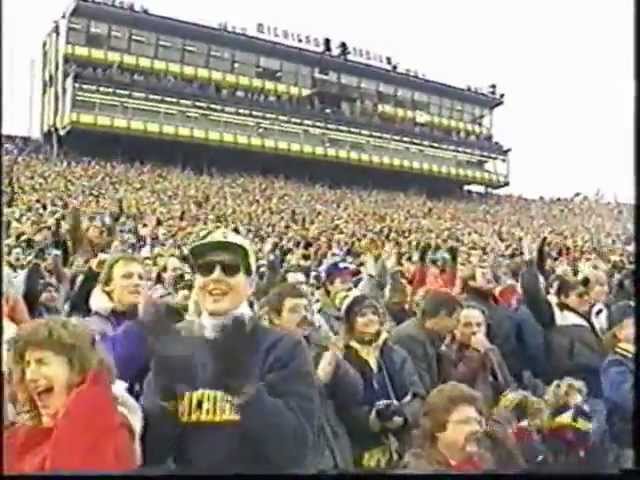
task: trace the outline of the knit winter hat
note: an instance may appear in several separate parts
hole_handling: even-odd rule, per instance
[[[366,308],[373,308],[382,320],[383,316],[383,308],[380,304],[370,297],[359,292],[352,292],[343,302],[341,308],[345,321],[346,326],[348,330],[352,329],[355,323],[355,319],[362,310]]]

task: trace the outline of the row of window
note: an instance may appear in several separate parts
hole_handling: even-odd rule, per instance
[[[141,105],[140,117],[144,119],[153,120],[157,119],[158,112],[164,112],[171,115],[185,116],[190,118],[189,122],[196,122],[193,126],[205,120],[209,115],[207,111],[207,105],[197,102],[179,100],[180,104],[172,105],[169,98],[165,97],[166,102],[156,103],[162,97],[158,97],[154,100],[140,100],[148,95],[142,94],[131,102]],[[112,114],[118,113],[122,115],[123,102],[129,103],[123,99],[106,95],[111,88],[79,84],[78,96],[74,95],[75,108],[82,106],[86,110],[91,110],[83,103],[86,99],[91,104],[98,101],[101,112]],[[394,141],[384,139],[377,141],[368,138],[367,142],[372,144],[379,143],[386,148],[393,147]],[[404,149],[409,146],[406,141],[412,142],[406,137],[398,146]],[[435,133],[435,129],[425,126],[421,130]],[[210,104],[208,108],[222,109],[214,104]],[[150,94],[149,99],[157,96]],[[335,133],[328,132],[328,134],[335,136]],[[455,137],[460,138],[462,132]],[[186,105],[191,103],[191,107]]]
[[[403,163],[410,162],[427,163],[432,166],[443,168],[452,173],[463,175],[458,169],[465,169],[464,175],[471,175],[479,179],[489,180],[478,161],[466,162],[452,158],[424,152],[408,146],[401,147],[396,145],[353,141],[336,137],[330,133],[322,134],[311,129],[303,131],[292,131],[278,125],[260,124],[252,124],[227,120],[221,120],[184,113],[165,111],[161,112],[145,110],[130,106],[101,104],[75,99],[73,107],[73,117],[92,117],[92,122],[104,127],[111,127],[111,118],[117,118],[124,129],[126,124],[136,124],[135,130],[144,131],[146,122],[152,122],[158,128],[162,125],[172,125],[174,129],[188,130],[197,129],[205,135],[197,138],[205,138],[209,131],[241,136],[245,138],[244,143],[249,145],[249,139],[264,139],[296,145],[299,152],[308,147],[339,150],[372,156],[377,156],[385,161],[393,159],[394,165],[398,158]],[[500,180],[496,177],[493,181]]]
[[[331,71],[319,71],[308,66],[293,63],[244,51],[235,51],[231,49],[134,29],[75,17],[69,20],[68,43],[125,52],[137,55],[199,67],[208,67],[220,71],[280,82],[310,89],[322,82],[336,83],[359,91],[364,97],[376,95],[389,97],[386,103],[397,104],[406,108],[412,108],[448,118],[475,123],[490,115],[490,110],[479,106],[394,86],[373,80]]]

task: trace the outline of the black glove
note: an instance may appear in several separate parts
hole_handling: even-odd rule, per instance
[[[250,384],[255,383],[256,367],[255,362],[256,350],[255,331],[244,317],[236,317],[223,326],[219,334],[212,342],[212,352],[214,363],[219,372],[220,378],[224,379],[223,387],[224,391],[231,395],[241,395]]]
[[[161,338],[176,333],[174,326],[183,319],[184,315],[177,306],[163,301],[148,298],[142,301],[140,308],[139,323],[147,335],[147,337],[153,345]]]
[[[192,390],[198,386],[197,369],[194,365],[192,354],[203,346],[198,344],[203,342],[203,339],[196,337],[184,337],[176,334],[171,336],[164,336],[158,339],[155,345],[152,361],[153,381],[161,401],[166,402],[176,401],[180,395]]]
[[[384,401],[377,402],[373,410],[372,415],[375,419],[374,424],[377,422],[380,426],[381,429],[391,430],[395,430],[404,426],[407,422],[406,416],[398,402],[387,400],[382,400]]]

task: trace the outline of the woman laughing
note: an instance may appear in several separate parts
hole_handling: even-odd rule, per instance
[[[137,438],[141,429],[141,419],[131,408],[131,403],[122,398],[116,399],[112,387],[113,371],[95,347],[90,331],[69,319],[48,319],[35,321],[21,327],[12,343],[10,353],[10,368],[14,393],[17,403],[18,423],[4,430],[4,473],[23,474],[32,473],[111,472],[133,470],[139,464]],[[124,409],[119,405],[124,400]]]

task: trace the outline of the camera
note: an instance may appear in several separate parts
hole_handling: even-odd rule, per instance
[[[403,415],[402,410],[397,402],[390,400],[383,400],[375,403],[376,417],[381,423],[385,423],[391,421],[395,417],[402,417]]]

